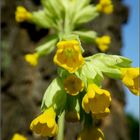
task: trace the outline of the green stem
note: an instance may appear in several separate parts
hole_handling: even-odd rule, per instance
[[[58,131],[57,140],[64,140],[64,123],[65,111],[64,111],[59,118],[58,123],[59,130]]]

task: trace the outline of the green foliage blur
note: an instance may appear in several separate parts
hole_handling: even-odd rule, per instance
[[[132,114],[127,114],[126,116],[128,129],[130,138],[130,140],[139,140],[139,120],[135,118]]]

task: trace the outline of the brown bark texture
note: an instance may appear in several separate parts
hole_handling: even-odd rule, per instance
[[[1,77],[2,95],[1,93],[2,101],[2,113],[1,117],[2,121],[2,140],[10,140],[13,134],[17,132],[23,134],[27,136],[29,140],[43,140],[47,139],[38,137],[32,133],[29,129],[30,122],[40,113],[40,107],[42,98],[45,91],[51,81],[56,75],[56,67],[53,62],[52,59],[54,55],[54,51],[50,56],[45,56],[39,60],[39,64],[37,67],[33,67],[26,63],[24,59],[24,54],[32,52],[39,42],[40,38],[45,35],[47,36],[47,30],[43,31],[40,30],[31,25],[33,27],[28,30],[28,26],[24,25],[20,25],[15,22],[14,13],[17,5],[24,5],[27,9],[34,10],[40,7],[32,1],[26,0],[21,1],[17,0],[12,1],[10,0],[4,0],[1,2],[2,16],[1,20],[2,34],[2,43],[1,41],[2,49],[2,56],[1,58],[2,62]],[[106,78],[103,83],[103,86],[108,89],[112,94],[113,100],[111,106],[111,114],[100,122],[96,122],[102,127],[106,140],[129,140],[128,136],[127,131],[126,121],[124,112],[125,100],[124,92],[121,83],[118,81]],[[126,23],[128,15],[128,8],[122,4],[122,0],[113,0],[115,7],[114,13],[111,15],[102,15],[92,22],[85,26],[96,31],[101,35],[107,34],[111,36],[112,40],[111,47],[109,54],[120,54],[122,45],[122,24]],[[77,123],[76,124],[65,122],[65,140],[75,140],[77,135],[81,128],[81,124]],[[94,52],[99,51],[90,46],[85,47],[86,50],[85,55],[90,55]],[[94,0],[93,2],[98,2]]]

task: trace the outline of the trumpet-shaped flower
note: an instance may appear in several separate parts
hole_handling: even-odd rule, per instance
[[[102,12],[107,14],[111,14],[113,12],[113,8],[112,1],[110,0],[100,0],[100,1],[99,5],[98,3],[96,7],[97,11]]]
[[[33,66],[35,66],[39,63],[38,62],[39,55],[36,53],[32,54],[26,54],[25,56],[25,60]]]
[[[30,20],[32,16],[32,14],[26,10],[23,6],[18,6],[15,13],[15,18],[17,22],[24,22],[22,21]]]
[[[74,75],[71,75],[67,77],[64,81],[64,88],[67,93],[73,96],[78,94],[79,92],[83,90],[84,86],[84,84],[81,79],[80,79]]]
[[[88,87],[87,92],[83,98],[82,102],[82,106],[86,113],[89,113],[91,110],[92,115],[96,118],[99,119],[103,117],[104,117],[110,113],[109,106],[110,106],[111,98],[110,94],[107,90],[101,89],[96,85],[95,84],[92,84],[88,85]]]
[[[131,92],[138,96],[140,95],[140,68],[123,68],[121,69],[122,75],[122,82],[128,87]]]
[[[15,133],[12,139],[13,140],[27,140],[27,138],[20,134],[16,133]]]
[[[68,41],[60,41],[57,45],[57,51],[54,57],[54,63],[55,63],[61,67],[62,67],[71,73],[73,73],[77,71],[84,63],[84,58],[82,56],[79,44],[79,42],[75,40],[72,40]]]
[[[41,135],[42,136],[47,136],[51,137],[56,136],[58,129],[58,127],[55,120],[56,114],[53,108],[52,107],[48,109],[44,112],[44,113],[40,115],[31,122],[30,129],[36,133]]]
[[[108,36],[106,35],[102,37],[97,37],[95,41],[97,43],[98,47],[100,50],[100,51],[104,52],[107,51],[111,42],[111,38]]]
[[[100,130],[102,129],[96,128],[85,128],[79,135],[77,139],[78,140],[104,140],[104,135],[102,131]]]

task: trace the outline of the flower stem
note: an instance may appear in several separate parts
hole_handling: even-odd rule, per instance
[[[57,140],[64,140],[64,123],[65,111],[63,111],[63,112],[59,118],[58,123],[59,130],[58,131]]]

